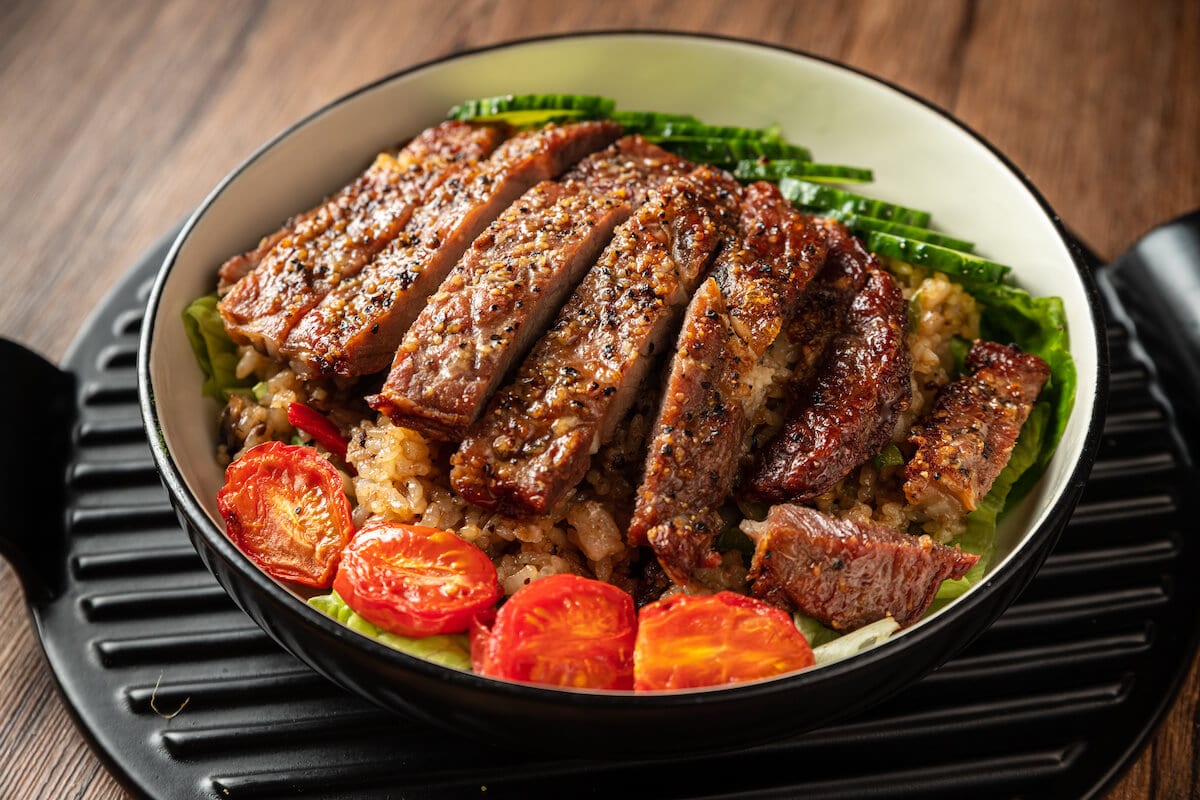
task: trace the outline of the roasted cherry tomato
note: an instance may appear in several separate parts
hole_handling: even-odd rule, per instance
[[[539,579],[520,589],[500,609],[490,631],[478,620],[472,630],[471,652],[474,671],[485,675],[519,681],[577,688],[608,689],[630,689],[633,685],[633,656],[637,619],[632,597],[617,587],[598,581],[564,573]]]
[[[330,586],[342,551],[354,533],[350,507],[343,488],[342,478],[334,466],[310,447],[268,442],[254,447],[227,467],[225,484],[217,496],[218,508],[225,521],[227,534],[233,543],[266,573],[277,579],[323,588]]]
[[[493,608],[501,593],[496,570],[487,555],[477,547],[444,530],[396,523],[375,523],[362,528],[344,552],[332,587],[357,614],[384,630],[404,636],[418,637],[465,632],[474,618]]]
[[[685,689],[761,679],[810,666],[815,662],[809,644],[785,612],[758,600],[729,592],[706,596],[679,595],[644,606],[639,614],[637,639],[634,658],[635,688],[639,690]]]

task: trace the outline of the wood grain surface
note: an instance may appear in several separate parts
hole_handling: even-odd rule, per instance
[[[1100,0],[785,2],[639,0],[635,2],[328,2],[324,0],[135,2],[2,0],[0,12],[0,271],[8,282],[0,295],[0,333],[58,360],[90,310],[139,254],[198,203],[220,178],[263,141],[299,117],[367,81],[427,59],[511,38],[587,29],[650,28],[713,32],[773,42],[835,58],[898,83],[947,108],[994,143],[1031,177],[1063,219],[1104,257],[1111,257],[1153,225],[1200,205],[1200,3]],[[126,795],[86,746],[57,697],[10,568],[0,568],[0,798],[118,798]],[[1200,678],[1194,663],[1184,689],[1147,749],[1107,795],[1110,800],[1199,798],[1200,742],[1196,735]]]

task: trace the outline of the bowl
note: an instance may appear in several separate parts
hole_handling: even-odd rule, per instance
[[[180,518],[203,561],[239,606],[282,646],[333,681],[384,707],[498,743],[573,753],[647,753],[731,746],[796,733],[877,702],[940,664],[971,641],[1009,605],[1038,569],[1074,509],[1097,448],[1105,393],[1106,359],[1098,294],[1086,269],[1074,258],[1058,219],[1025,177],[992,146],[944,111],[886,82],[827,60],[763,44],[694,35],[635,32],[583,34],[513,42],[425,63],[370,84],[317,111],[268,142],[221,182],[189,219],[165,261],[150,296],[138,364],[141,408],[156,462]],[[931,210],[942,228],[976,241],[982,254],[1014,266],[1016,280],[1035,295],[1059,295],[1064,301],[1079,380],[1075,406],[1057,453],[1039,483],[1002,522],[989,574],[960,599],[874,648],[837,663],[764,681],[712,689],[643,694],[565,690],[500,681],[428,663],[363,637],[306,605],[302,597],[261,572],[227,540],[214,502],[224,476],[214,457],[218,408],[201,394],[201,380],[179,319],[189,301],[213,290],[216,267],[229,255],[245,250],[290,214],[308,207],[352,178],[376,152],[441,120],[450,105],[470,97],[541,91],[611,95],[621,108],[693,113],[712,124],[758,126],[779,123],[788,139],[809,146],[821,161],[872,166],[876,175],[872,196]]]

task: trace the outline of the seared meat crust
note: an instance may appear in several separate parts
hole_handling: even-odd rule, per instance
[[[490,157],[471,168],[459,170],[436,189],[427,202],[416,211],[403,231],[354,277],[343,281],[303,318],[288,337],[282,351],[299,373],[352,377],[380,371],[391,363],[404,334],[419,314],[428,296],[433,293],[476,237],[519,196],[539,182],[552,178],[583,156],[611,143],[620,134],[620,126],[604,120],[543,129],[516,136],[502,144]]]
[[[255,268],[240,278],[218,305],[228,333],[235,342],[252,345],[267,354],[275,357],[293,325],[340,281],[357,273],[404,229],[417,205],[460,164],[472,163],[493,150],[504,136],[498,128],[460,123],[445,123],[429,130],[412,141],[395,157],[382,154],[364,176],[314,213],[302,217],[291,234],[269,237],[277,240]],[[227,264],[225,271],[230,276],[249,265],[250,256],[239,264]]]
[[[613,429],[631,404],[653,358],[731,226],[739,188],[728,174],[703,166],[692,173],[672,180],[618,229],[612,241],[522,365],[513,382],[499,390],[452,460],[451,484],[464,498],[483,507],[514,515],[545,514],[585,475],[591,454],[612,436]]]
[[[931,413],[916,426],[908,440],[918,449],[905,468],[905,493],[910,503],[932,516],[973,511],[1009,460],[1020,431],[1051,371],[1043,359],[996,342],[976,341],[965,360],[966,375],[940,390]]]
[[[835,519],[811,508],[794,505],[774,505],[757,533],[756,549],[748,577],[753,595],[785,609],[797,609],[836,630],[852,630],[891,615],[902,628],[920,619],[933,601],[943,580],[961,578],[978,561],[978,556],[933,543],[929,536],[913,537],[882,525]]]
[[[389,377],[379,394],[369,399],[372,407],[389,415],[393,422],[444,440],[461,440],[512,363],[524,355],[569,292],[608,241],[614,228],[630,215],[629,205],[585,190],[582,186],[545,182],[525,193],[480,236],[425,306],[398,349]]]
[[[852,469],[878,451],[889,439],[897,416],[911,401],[911,357],[906,345],[907,321],[904,299],[893,278],[848,233],[831,244],[825,270],[832,270],[829,281],[821,280],[837,296],[839,282],[857,283],[857,274],[866,273],[862,288],[856,293],[815,374],[796,387],[792,411],[783,431],[768,446],[748,485],[755,494],[772,501],[809,500],[829,490]]]
[[[425,306],[398,348],[387,382],[372,403],[398,423],[444,440],[461,440],[509,368],[523,357],[612,235],[613,229],[669,178],[690,170],[693,165],[633,135],[581,161],[557,183],[540,183],[516,201],[475,242]]]
[[[736,245],[726,248],[718,258],[714,280],[707,281],[688,307],[664,392],[628,537],[632,543],[643,543],[648,537],[669,576],[684,584],[693,569],[718,562],[719,556],[710,548],[713,535],[720,530],[709,519],[731,491],[744,447],[744,434],[757,409],[748,407],[753,395],[746,378],[785,325],[812,276],[825,260],[826,248],[821,231],[796,212],[773,184],[759,183],[748,186],[743,197]],[[670,522],[665,530],[653,530]]]

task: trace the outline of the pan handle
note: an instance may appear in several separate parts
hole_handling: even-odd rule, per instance
[[[4,453],[0,457],[0,552],[13,566],[30,603],[49,601],[59,594],[65,584],[65,464],[73,432],[75,417],[75,378],[19,344],[0,337],[0,361],[7,371],[6,391],[0,392],[0,417],[6,429]]]
[[[1137,330],[1138,335],[1155,364],[1160,380],[1184,428],[1195,432],[1200,424],[1200,213],[1200,208],[1155,228],[1140,239],[1127,251],[1103,270],[1102,274],[1116,292]]]

